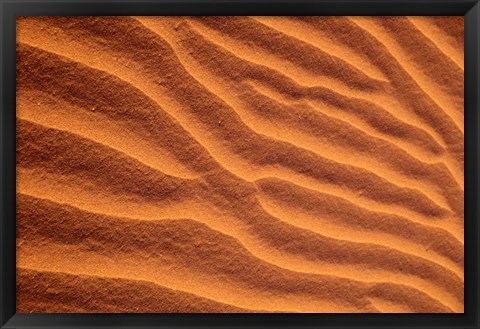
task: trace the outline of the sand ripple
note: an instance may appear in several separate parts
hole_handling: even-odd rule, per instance
[[[95,17],[31,17],[18,19],[17,64],[17,312],[443,312],[464,312],[463,179],[463,18],[411,17]]]

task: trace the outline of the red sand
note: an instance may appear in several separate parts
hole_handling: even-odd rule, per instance
[[[17,312],[426,312],[464,312],[463,180],[463,17],[33,17],[17,19]]]

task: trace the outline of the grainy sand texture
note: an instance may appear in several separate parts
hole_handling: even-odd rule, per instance
[[[17,313],[130,312],[305,312],[309,313],[392,312],[425,313],[464,312],[464,230],[463,17],[22,17],[17,19]]]

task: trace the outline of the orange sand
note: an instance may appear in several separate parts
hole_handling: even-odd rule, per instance
[[[425,312],[464,312],[463,87],[463,17],[30,17],[17,20],[17,312]]]

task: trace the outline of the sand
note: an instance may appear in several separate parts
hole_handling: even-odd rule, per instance
[[[313,313],[388,312],[427,313],[464,311],[464,250],[463,17],[25,17],[17,19],[17,313],[138,312],[309,312]]]

